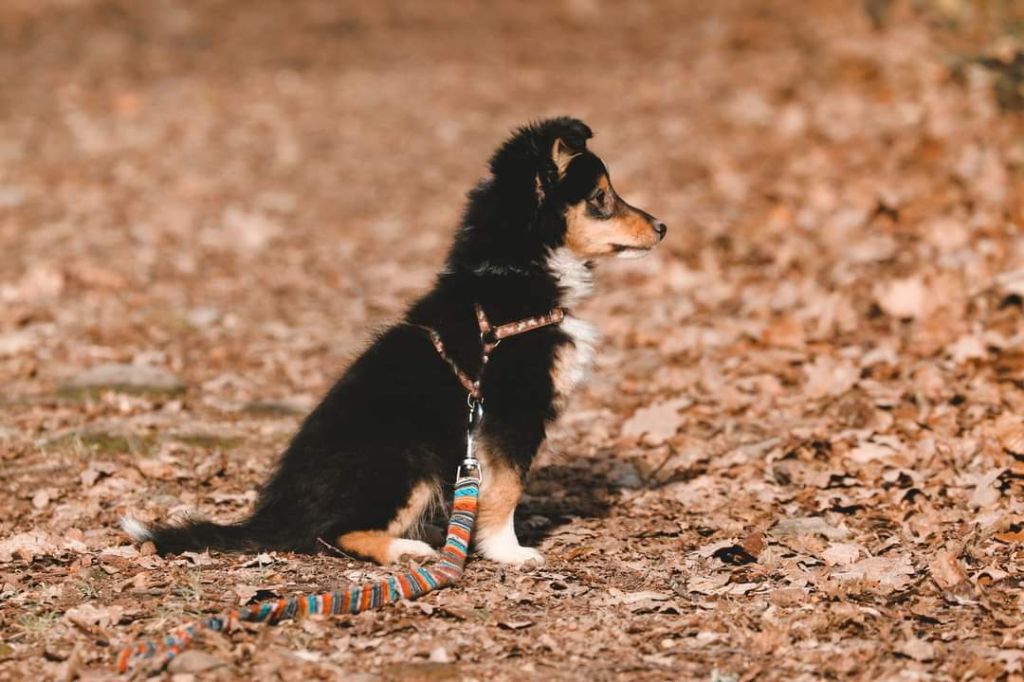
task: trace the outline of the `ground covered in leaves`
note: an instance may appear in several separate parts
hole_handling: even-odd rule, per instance
[[[293,591],[332,589],[383,571],[341,556],[189,554],[165,560],[128,544],[116,520],[129,509],[147,521],[189,512],[238,519],[300,418],[370,335],[431,281],[467,189],[482,174],[487,154],[511,127],[537,116],[568,113],[588,120],[622,194],[668,222],[669,236],[656,255],[603,268],[599,295],[578,312],[605,333],[593,379],[550,435],[517,520],[523,535],[549,557],[545,568],[516,571],[474,560],[459,587],[378,612],[211,636],[161,675],[170,679],[465,679],[1022,679],[1024,532],[1024,159],[1022,19],[1013,2],[808,1],[483,3],[175,2],[12,0],[0,7],[0,662],[0,679],[109,677],[116,647],[206,613]]]

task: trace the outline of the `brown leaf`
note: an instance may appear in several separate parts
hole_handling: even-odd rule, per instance
[[[953,589],[968,578],[956,555],[946,550],[940,550],[929,563],[929,570],[932,577],[941,588],[948,590]]]
[[[764,547],[765,535],[761,532],[754,532],[749,534],[742,540],[740,544],[745,551],[750,555],[754,557],[759,557]]]
[[[906,584],[914,572],[914,568],[908,556],[904,555],[893,557],[872,557],[864,559],[843,568],[843,570],[833,571],[832,576],[840,581],[853,580],[861,580],[878,583],[884,586],[898,588]]]
[[[675,436],[682,423],[683,419],[678,412],[692,405],[693,401],[687,398],[678,398],[672,400],[640,408],[623,424],[621,432],[624,437],[641,439],[651,445],[658,445]]]
[[[536,623],[533,621],[524,619],[522,620],[506,620],[498,622],[499,627],[509,630],[518,630],[530,627]]]
[[[15,555],[25,561],[31,561],[36,555],[49,555],[58,552],[58,546],[52,537],[45,533],[35,532],[16,534],[15,535],[0,541],[0,563],[12,561]]]
[[[866,553],[862,547],[858,545],[850,543],[833,543],[823,552],[822,557],[827,565],[831,565],[847,566],[856,562]]]
[[[1024,543],[1024,527],[1022,527],[1018,530],[993,534],[995,539],[1006,543]]]
[[[995,435],[1000,445],[1006,452],[1019,457],[1024,457],[1024,419],[1017,415],[1005,412],[995,423]]]
[[[105,605],[99,606],[90,603],[86,603],[68,609],[65,613],[65,617],[70,621],[88,626],[93,626],[101,628],[106,628],[118,622],[125,610],[119,606],[109,606]]]
[[[177,674],[194,674],[203,672],[221,667],[225,665],[224,661],[206,652],[199,649],[189,649],[174,657],[167,666],[168,673]]]
[[[931,643],[921,639],[915,638],[910,638],[899,647],[899,652],[915,660],[923,662],[935,659],[935,648]]]
[[[887,314],[896,318],[921,318],[928,314],[934,306],[929,292],[921,277],[913,276],[876,286],[875,293],[879,307]]]
[[[798,349],[802,349],[806,344],[806,339],[802,324],[794,316],[785,316],[766,327],[762,336],[764,343],[768,345]]]

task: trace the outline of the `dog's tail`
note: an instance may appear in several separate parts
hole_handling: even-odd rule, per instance
[[[147,526],[128,516],[121,518],[121,527],[131,537],[138,542],[153,541],[159,554],[178,554],[185,551],[202,551],[208,549],[228,551],[244,551],[261,549],[263,544],[252,526],[246,522],[236,524],[222,525],[207,521],[191,521],[178,525],[161,525]]]

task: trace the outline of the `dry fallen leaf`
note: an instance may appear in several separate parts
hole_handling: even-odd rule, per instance
[[[224,661],[204,651],[197,649],[191,649],[185,651],[173,658],[167,666],[167,670],[174,675],[185,674],[196,674],[219,668],[225,665]]]
[[[533,620],[504,620],[498,622],[499,627],[509,630],[518,630],[523,629],[535,624]]]
[[[45,533],[31,532],[29,533],[20,533],[0,541],[0,563],[9,562],[16,556],[25,561],[31,561],[33,557],[40,555],[51,555],[60,550],[52,537]]]
[[[1002,542],[1009,543],[1024,543],[1024,527],[1022,527],[1015,531],[1010,531],[994,534],[994,538]]]
[[[928,565],[931,576],[944,590],[950,590],[966,580],[967,575],[955,554],[945,550],[940,550]]]
[[[764,548],[765,542],[765,537],[763,533],[759,532],[755,532],[746,536],[740,543],[740,545],[747,553],[756,558],[760,555]]]
[[[676,399],[640,408],[623,424],[621,433],[624,437],[642,439],[650,445],[658,445],[675,436],[683,421],[680,411],[692,405],[692,401],[686,397]]]
[[[807,380],[804,390],[809,398],[816,399],[828,396],[839,396],[854,386],[860,375],[860,370],[850,362],[819,355],[812,363],[805,366],[804,370]]]
[[[994,506],[999,500],[1002,494],[998,488],[994,485],[999,477],[1004,473],[1004,469],[993,469],[985,474],[976,476],[975,490],[971,497],[970,502],[971,506],[975,508],[985,509]]]
[[[920,277],[914,277],[896,280],[877,286],[875,292],[878,304],[885,313],[896,318],[921,318],[928,314],[933,307],[928,289]]]
[[[901,555],[894,557],[870,557],[844,567],[840,570],[833,570],[831,576],[841,581],[860,580],[878,583],[887,587],[900,588],[907,584],[911,575],[915,572],[909,557],[905,555]]]
[[[107,628],[119,621],[124,611],[123,607],[117,606],[98,605],[86,603],[68,609],[64,615],[68,620],[87,625]]]
[[[843,540],[849,537],[850,533],[848,529],[843,526],[831,526],[823,517],[800,517],[802,518],[782,519],[768,532],[775,536],[821,535],[832,540]]]
[[[995,434],[1000,446],[1007,452],[1024,458],[1024,417],[1007,412],[1000,416],[995,424]]]
[[[865,552],[861,546],[850,543],[831,543],[822,555],[827,565],[831,565],[847,566],[858,561]]]
[[[847,455],[850,460],[862,464],[877,460],[882,459],[895,455],[896,451],[884,444],[869,442],[862,442],[852,449]]]
[[[935,648],[930,642],[917,638],[910,638],[900,646],[899,651],[914,660],[923,662],[935,659]]]

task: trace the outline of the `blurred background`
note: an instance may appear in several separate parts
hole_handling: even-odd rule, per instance
[[[792,678],[943,670],[980,678],[1022,669],[1001,651],[1019,639],[1018,543],[1024,455],[1024,241],[1024,4],[1016,0],[560,0],[551,2],[251,0],[3,0],[0,10],[0,506],[0,627],[18,635],[0,651],[0,679],[68,666],[81,631],[62,615],[83,602],[122,611],[89,616],[123,638],[132,619],[149,629],[206,604],[225,605],[263,577],[240,557],[206,559],[205,569],[138,555],[115,526],[128,507],[147,520],[185,511],[236,519],[297,423],[368,337],[431,283],[469,190],[508,131],[532,119],[565,113],[585,120],[622,196],[668,223],[668,239],[649,258],[602,268],[599,294],[579,312],[605,333],[593,379],[552,433],[531,484],[520,530],[549,556],[560,578],[510,578],[479,561],[446,603],[506,616],[417,620],[410,633],[400,609],[358,623],[360,642],[381,627],[404,631],[364,650],[334,642],[322,659],[352,671],[455,649],[472,674],[523,673],[552,663],[604,679],[627,670],[708,676],[714,670]],[[278,653],[329,641],[287,628],[262,635],[283,646],[237,655],[231,675],[286,668]],[[337,568],[331,558],[281,560],[271,574],[290,584],[317,586]],[[762,535],[781,519],[827,518],[829,531]],[[92,647],[76,663],[104,670],[104,652]],[[616,602],[609,589],[647,596]]]
[[[120,2],[85,0],[8,0],[0,10],[0,276],[6,351],[0,361],[9,378],[56,378],[78,362],[157,351],[179,371],[204,345],[181,342],[195,321],[279,329],[308,326],[318,342],[343,345],[337,335],[394,312],[429,281],[460,212],[463,194],[484,174],[487,156],[513,126],[555,113],[583,117],[598,134],[593,146],[607,159],[622,194],[665,220],[673,230],[660,259],[699,264],[701,244],[742,237],[752,258],[798,259],[862,243],[861,263],[909,238],[961,243],[980,221],[996,229],[1004,207],[1020,213],[1009,167],[1022,163],[1020,141],[1000,112],[1024,109],[1022,62],[1013,62],[1023,10],[1011,0],[647,2],[625,4],[588,0],[533,4],[470,2]],[[243,343],[266,363],[266,351],[246,329]],[[9,360],[20,345],[34,349],[35,360]]]

